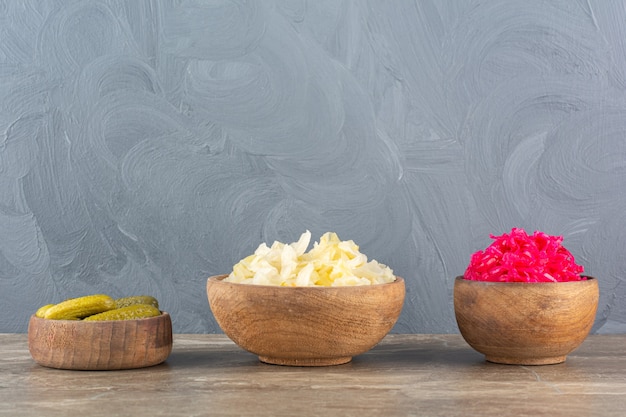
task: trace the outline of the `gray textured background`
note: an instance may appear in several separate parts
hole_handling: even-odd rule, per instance
[[[175,332],[219,332],[206,301],[205,284],[208,275],[229,272],[232,265],[262,242],[293,241],[307,228],[316,240],[324,231],[336,231],[342,239],[353,239],[369,257],[387,264],[407,280],[408,292],[404,312],[393,332],[457,332],[451,301],[454,276],[462,274],[473,252],[490,244],[489,234],[508,232],[513,226],[560,235],[587,273],[599,277],[602,297],[594,332],[626,332],[626,240],[623,229],[626,214],[626,6],[620,1],[337,1],[0,1],[0,332],[25,332],[29,316],[39,305],[89,293],[105,292],[115,296],[150,292],[173,314]]]

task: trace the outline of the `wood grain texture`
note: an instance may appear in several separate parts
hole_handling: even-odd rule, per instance
[[[160,316],[141,319],[91,322],[64,320],[50,320],[31,316],[28,331],[28,345],[32,358],[40,365],[53,368],[77,370],[114,370],[147,367],[162,363],[172,351],[172,328],[170,315],[164,311]]]
[[[470,346],[485,355],[487,360],[498,363],[511,364],[538,365],[559,363],[565,361],[568,354],[579,346],[587,336],[594,322],[598,305],[599,293],[597,280],[593,277],[583,281],[570,282],[529,284],[525,283],[498,283],[471,281],[457,276],[454,287],[454,303],[456,319],[461,333]]]
[[[398,277],[393,283],[368,286],[340,287],[280,287],[239,284],[224,282],[225,275],[208,278],[207,283],[207,294],[211,309],[219,325],[230,338],[242,348],[258,355],[261,361],[274,364],[302,366],[316,366],[335,365],[349,362],[353,356],[363,353],[375,346],[392,328],[401,313],[405,295],[404,279]]]
[[[592,335],[562,364],[538,367],[500,365],[487,362],[458,335],[415,334],[411,335],[390,334],[371,350],[354,358],[350,363],[338,366],[305,368],[266,365],[222,335],[176,334],[172,353],[164,363],[153,367],[117,372],[88,371],[74,372],[51,369],[36,365],[28,353],[26,334],[0,334],[0,417],[62,417],[79,416],[100,417],[123,416],[144,417],[167,416],[303,417],[312,416],[370,417],[390,416],[467,417],[531,416],[536,417],[623,417],[626,406],[626,335]]]

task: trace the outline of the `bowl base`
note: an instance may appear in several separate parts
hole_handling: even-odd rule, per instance
[[[500,364],[515,365],[546,365],[557,364],[562,363],[566,361],[566,355],[561,356],[543,357],[530,358],[526,357],[505,357],[489,355],[485,355],[485,359],[489,362]]]
[[[322,358],[308,358],[304,359],[284,358],[271,357],[259,355],[258,357],[260,361],[268,364],[288,366],[300,366],[304,367],[327,366],[339,365],[347,363],[353,360],[351,356],[344,357]]]

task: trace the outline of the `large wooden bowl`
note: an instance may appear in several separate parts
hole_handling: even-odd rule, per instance
[[[566,356],[580,345],[587,336],[594,322],[598,305],[599,293],[597,279],[590,277],[582,281],[550,283],[510,283],[470,281],[457,276],[454,286],[454,306],[457,323],[463,337],[472,348],[485,355],[487,361],[504,364],[539,365],[560,363],[566,361]]]
[[[337,287],[286,287],[243,284],[224,282],[225,274],[208,278],[207,283],[208,300],[215,319],[226,335],[242,348],[257,355],[262,362],[281,365],[304,366],[318,366],[335,365],[349,362],[353,356],[366,352],[373,347],[392,329],[402,310],[405,294],[404,279],[397,277],[394,282],[369,286]]]
[[[115,370],[147,367],[162,363],[172,351],[172,327],[170,315],[164,311],[160,316],[131,320],[100,321],[58,320],[45,319],[31,316],[28,329],[28,344],[31,355],[36,362],[43,366],[60,369],[83,370]]]

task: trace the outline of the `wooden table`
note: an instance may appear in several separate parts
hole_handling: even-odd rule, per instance
[[[230,416],[464,416],[626,416],[626,335],[592,335],[563,364],[544,366],[508,366],[488,363],[467,345],[459,335],[390,335],[371,351],[356,357],[349,364],[319,368],[284,367],[260,363],[256,357],[240,349],[223,335],[175,335],[173,352],[165,363],[150,368],[122,371],[69,371],[44,368],[33,362],[28,351],[26,334],[0,334],[0,416],[197,416],[201,415]]]

